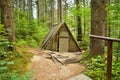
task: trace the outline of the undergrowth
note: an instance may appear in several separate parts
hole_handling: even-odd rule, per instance
[[[33,78],[31,76],[32,72],[30,71],[28,71],[27,66],[29,64],[31,55],[30,55],[27,53],[17,53],[19,52],[15,51],[14,52],[9,50],[10,45],[12,47],[11,43],[8,41],[3,42],[2,40],[2,44],[0,41],[0,50],[1,48],[0,53],[0,80],[29,80]],[[4,45],[6,46],[1,46]]]
[[[28,68],[27,67],[30,61],[30,59],[32,55],[29,54],[24,52],[23,53],[19,53],[17,50],[16,51],[14,46],[15,44],[8,41],[5,36],[0,35],[0,80],[32,80],[32,75],[31,77],[32,71],[28,71]],[[3,30],[2,25],[0,25],[0,31],[1,33]],[[3,32],[3,34],[4,33],[6,32]]]
[[[89,60],[87,63],[89,64],[87,67],[87,71],[86,69],[85,74],[92,78],[94,80],[106,80],[106,67],[107,69],[106,64],[107,63],[106,60],[107,62],[106,58],[105,58],[102,56],[96,56],[98,57],[93,57],[90,59]],[[112,68],[112,80],[120,80],[120,75],[119,77],[120,71],[120,61],[116,61],[115,57],[114,59],[113,57]]]

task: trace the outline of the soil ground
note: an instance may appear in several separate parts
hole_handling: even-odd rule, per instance
[[[85,67],[77,63],[71,64],[67,64],[63,65],[58,62],[55,63],[51,60],[53,59],[50,59],[46,58],[45,52],[44,54],[42,51],[43,50],[35,49],[29,49],[28,52],[33,54],[33,58],[31,60],[31,70],[33,70],[35,72],[33,76],[34,80],[66,80],[70,78],[80,74],[81,72],[85,70]]]

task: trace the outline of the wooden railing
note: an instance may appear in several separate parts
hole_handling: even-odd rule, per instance
[[[92,35],[90,35],[90,38],[92,38],[104,40],[108,42],[108,43],[107,47],[108,45],[107,52],[107,80],[111,80],[112,78],[112,46],[113,42],[120,42],[120,39],[113,38],[100,36]]]

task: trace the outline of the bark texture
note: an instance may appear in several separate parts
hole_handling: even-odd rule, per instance
[[[62,21],[62,1],[61,0],[57,0],[58,10],[58,23],[61,23]]]
[[[14,26],[13,13],[13,7],[12,0],[0,0],[1,14],[1,22],[4,26],[5,30],[7,34],[8,40],[11,42],[15,41],[15,35]]]
[[[82,33],[81,20],[81,15],[77,13],[76,19],[77,23],[77,41],[82,41]],[[80,1],[78,0],[76,0],[76,7],[78,13],[80,10]]]
[[[54,0],[50,0],[50,9],[51,7],[50,14],[51,21],[50,24],[51,24],[50,27],[51,25],[50,29],[53,27],[54,23]]]
[[[107,12],[105,8],[107,1],[108,0],[91,0],[91,10],[92,8],[91,13],[91,34],[94,35],[105,36],[106,34],[106,30],[105,32],[107,25]],[[104,41],[103,40],[95,39],[91,38],[90,41],[90,53],[95,54],[99,54],[104,53]]]

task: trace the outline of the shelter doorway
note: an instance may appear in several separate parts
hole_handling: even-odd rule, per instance
[[[69,35],[67,31],[65,30],[61,31],[59,33],[59,52],[69,52]]]

